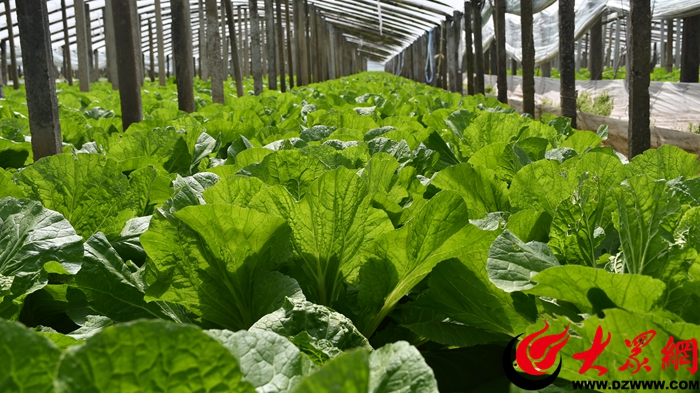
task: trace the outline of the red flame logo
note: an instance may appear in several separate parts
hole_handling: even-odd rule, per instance
[[[518,345],[516,351],[516,361],[521,370],[530,375],[539,376],[546,374],[541,370],[546,370],[553,366],[560,351],[566,344],[570,336],[568,332],[569,326],[561,333],[539,337],[548,330],[549,324],[545,320],[545,327],[541,330],[525,337]]]

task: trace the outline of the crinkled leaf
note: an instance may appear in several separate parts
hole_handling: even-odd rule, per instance
[[[90,238],[85,244],[85,255],[81,270],[77,273],[68,290],[67,298],[72,308],[80,308],[87,307],[95,313],[106,316],[117,322],[124,322],[144,318],[170,319],[180,322],[176,314],[171,311],[167,305],[161,305],[157,303],[148,303],[144,300],[145,284],[143,280],[141,271],[132,272],[103,235],[99,233]]]
[[[160,321],[138,321],[105,329],[87,340],[84,345],[71,347],[67,349],[57,369],[55,385],[57,393],[96,391],[105,393],[131,391],[185,391],[192,392],[223,391],[235,393],[253,393],[256,389],[243,380],[238,360],[222,345],[196,327]]]
[[[675,146],[668,145],[664,145],[656,149],[651,149],[644,152],[643,154],[635,156],[633,160],[626,166],[628,177],[645,174],[655,179],[663,179],[670,180],[681,176],[692,177],[697,177],[700,170],[700,163],[697,155],[689,153]]]
[[[483,217],[492,212],[507,211],[511,208],[508,199],[508,184],[498,179],[493,171],[481,167],[473,168],[469,163],[462,163],[451,167],[447,168],[439,172],[430,183],[443,190],[450,190],[458,192],[464,198],[468,208],[470,217],[474,219]]]
[[[207,334],[218,341],[232,353],[238,360],[244,380],[252,384],[259,393],[276,393],[291,392],[299,383],[304,374],[303,356],[299,349],[287,339],[275,333],[267,331],[243,331],[233,332],[226,330],[207,330]]]
[[[550,216],[554,216],[557,205],[571,194],[572,190],[572,180],[566,178],[558,163],[554,161],[546,160],[541,160],[526,166],[516,174],[511,185],[510,192],[510,203],[516,210],[527,209],[548,212]]]
[[[475,252],[472,258],[451,259],[438,264],[433,270],[429,279],[429,288],[427,294],[415,302],[416,306],[433,309],[448,316],[453,320],[484,330],[511,335],[517,335],[533,322],[537,315],[535,310],[530,310],[536,307],[517,293],[508,294],[497,287],[489,281],[484,265],[489,243],[477,245],[481,250]]]
[[[18,174],[18,182],[24,189],[29,198],[40,201],[46,208],[59,212],[72,224],[78,234],[85,239],[100,231],[109,235],[117,233],[122,229],[127,220],[134,217],[135,203],[128,179],[122,174],[116,161],[94,154],[80,154],[76,156],[69,154],[61,154],[43,158]]]
[[[252,207],[285,217],[292,229],[295,253],[298,258],[297,265],[301,268],[297,276],[308,299],[321,304],[329,305],[338,298],[343,282],[352,280],[357,274],[365,253],[378,236],[393,229],[391,222],[384,212],[371,207],[371,200],[366,183],[355,173],[343,168],[325,173],[309,187],[307,194],[300,202],[293,202],[287,193],[271,190],[269,198],[257,198]]]
[[[0,391],[11,393],[29,392],[44,393],[53,393],[53,385],[54,371],[61,355],[61,351],[51,341],[15,322],[0,320]]]
[[[335,312],[324,306],[317,305],[300,298],[287,298],[281,308],[263,317],[250,327],[250,331],[270,331],[285,337],[298,346],[300,350],[309,356],[315,363],[320,364],[339,355],[344,351],[355,348],[371,348],[368,341],[355,327],[350,320],[342,314]]]
[[[379,238],[367,261],[362,267],[359,278],[359,295],[358,300],[363,308],[359,313],[363,333],[370,335],[401,298],[431,272],[438,263],[447,259],[480,251],[483,242],[491,243],[495,237],[491,232],[481,230],[469,223],[466,204],[460,195],[451,191],[443,191],[435,195],[403,228],[388,233]]]
[[[43,208],[39,202],[7,197],[0,200],[0,300],[0,316],[9,319],[16,317],[23,297],[47,285],[47,277],[43,267],[45,263],[53,261],[59,262],[68,273],[74,274],[79,270],[83,252],[82,239],[64,217],[56,212]]]
[[[620,274],[612,273],[602,269],[572,265],[556,267],[540,272],[531,279],[538,284],[525,292],[531,294],[571,302],[580,308],[591,312],[595,309],[596,291],[605,293],[615,306],[633,311],[648,312],[658,305],[665,293],[666,285],[661,281],[644,275]]]
[[[560,264],[552,253],[547,244],[533,241],[526,243],[519,239],[509,230],[504,230],[493,243],[490,248],[486,267],[490,281],[497,287],[507,292],[521,291],[535,287],[531,277],[544,270]]]
[[[645,274],[658,278],[667,276],[673,272],[666,271],[669,264],[668,255],[671,251],[670,244],[674,243],[673,232],[680,218],[681,205],[677,191],[668,186],[664,180],[657,180],[647,175],[641,175],[629,179],[620,186],[613,190],[617,202],[618,210],[613,213],[613,222],[620,235],[621,251],[624,257],[626,271],[630,273]]]
[[[152,219],[150,229],[141,236],[141,242],[150,259],[155,278],[146,292],[148,300],[162,300],[182,305],[203,318],[229,329],[246,329],[262,316],[280,307],[286,296],[300,296],[300,290],[295,281],[279,273],[271,271],[282,266],[290,256],[289,227],[284,220],[252,210],[230,205],[217,204],[186,207],[168,219],[158,214]]]

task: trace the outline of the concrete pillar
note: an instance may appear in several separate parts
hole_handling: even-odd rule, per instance
[[[137,54],[134,22],[137,10],[132,0],[113,0],[113,10],[115,34],[122,39],[116,40],[117,58],[117,63],[120,85],[120,96],[123,128],[125,132],[131,124],[142,121],[143,117],[140,87],[142,83],[139,79],[141,64],[140,58]]]
[[[17,2],[17,12],[25,75],[25,85],[27,93],[27,103],[32,144],[33,157],[35,161],[47,156],[62,153],[62,144],[57,101],[52,51],[51,35],[46,4],[45,0],[22,0]]]

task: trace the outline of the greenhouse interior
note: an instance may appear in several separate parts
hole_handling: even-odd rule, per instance
[[[0,392],[34,393],[209,392],[264,393],[518,393],[699,391],[700,265],[700,0],[0,0]]]

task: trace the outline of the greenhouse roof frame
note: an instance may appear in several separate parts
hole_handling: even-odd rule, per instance
[[[336,28],[350,42],[355,43],[361,53],[374,61],[384,61],[422,35],[428,30],[451,14],[461,0],[308,0],[309,4],[313,4],[320,12],[324,20]],[[105,38],[102,14],[106,0],[84,0],[90,7],[90,13],[93,49],[104,50]],[[59,54],[64,42],[61,0],[47,0],[54,52]],[[141,21],[141,44],[144,54],[148,54],[148,20],[155,19],[154,0],[137,0],[139,14]],[[166,54],[171,54],[171,17],[169,0],[161,0],[164,35],[164,47]],[[199,55],[199,0],[189,0],[195,57]],[[75,32],[74,0],[66,0],[66,11],[70,48],[74,52],[77,46]],[[8,37],[4,2],[0,2],[0,41]],[[15,9],[16,0],[10,0],[15,40],[15,45],[19,49],[19,32]],[[239,6],[247,8],[249,3],[245,0],[231,0],[234,10]],[[264,1],[258,0],[259,15],[264,15]],[[381,17],[382,31],[379,30],[381,8]],[[236,25],[239,18],[236,14]]]

